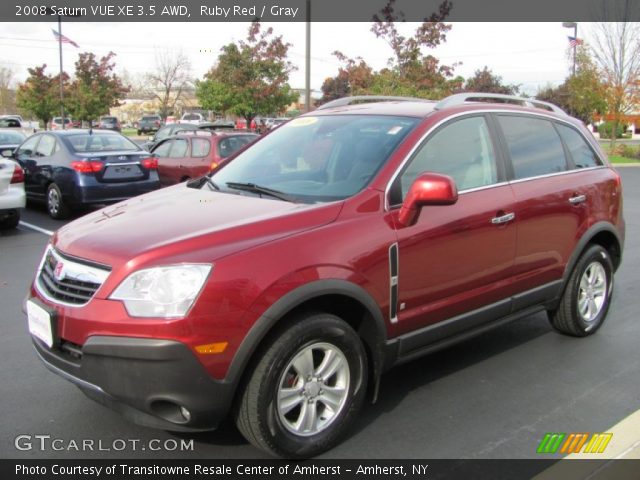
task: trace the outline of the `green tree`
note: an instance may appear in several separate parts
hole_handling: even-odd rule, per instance
[[[459,90],[463,82],[461,76],[454,77],[454,69],[458,64],[444,65],[433,55],[425,54],[424,50],[432,49],[446,41],[446,34],[452,27],[442,21],[449,15],[453,3],[448,0],[443,1],[436,12],[424,20],[411,36],[403,36],[395,24],[404,21],[404,14],[395,12],[394,5],[396,0],[389,0],[379,15],[375,15],[371,31],[380,39],[384,40],[392,50],[393,55],[389,58],[387,67],[375,73],[362,58],[350,59],[338,51],[333,54],[344,64],[332,81],[348,85],[350,94],[397,95],[427,98],[441,98]]]
[[[90,121],[104,114],[108,114],[110,107],[120,106],[120,100],[124,99],[129,89],[122,82],[120,78],[114,73],[115,64],[112,60],[116,53],[111,52],[97,61],[94,53],[86,52],[81,54],[75,64],[75,77],[68,89],[65,102],[68,111],[75,120]]]
[[[229,112],[244,118],[248,127],[257,115],[267,115],[281,111],[297,99],[299,95],[292,90],[288,83],[289,75],[295,68],[286,58],[290,44],[283,41],[281,36],[274,36],[272,27],[262,32],[260,23],[256,21],[251,24],[246,41],[242,41],[224,46],[215,66],[205,75],[205,79],[196,83],[196,94],[202,107],[218,112]]]
[[[45,73],[47,65],[43,65],[28,69],[29,76],[24,83],[19,86],[16,96],[16,103],[18,107],[34,116],[41,121],[46,129],[50,121],[60,109],[59,87],[60,83],[60,75],[52,76]],[[63,81],[65,85],[68,81],[68,75],[63,72]]]
[[[520,85],[512,84],[507,85],[502,83],[502,77],[493,73],[486,65],[482,70],[476,70],[473,77],[466,80],[463,91],[472,92],[477,92],[494,93],[510,95],[517,95],[519,92]]]

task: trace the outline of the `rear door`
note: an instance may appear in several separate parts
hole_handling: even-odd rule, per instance
[[[486,116],[477,114],[450,121],[431,134],[417,150],[392,185],[390,205],[400,205],[413,181],[420,174],[426,172],[442,173],[451,176],[458,186],[459,198],[454,205],[423,207],[415,225],[397,230],[397,250],[390,252],[391,264],[395,254],[398,259],[398,301],[392,304],[392,311],[396,306],[397,318],[391,313],[392,322],[397,321],[397,333],[402,334],[486,307],[485,315],[468,316],[463,321],[451,323],[444,333],[443,329],[436,335],[449,335],[471,327],[468,322],[482,322],[508,314],[510,310],[511,280],[515,255],[516,229],[513,219],[514,198],[510,187],[505,181],[501,158],[491,135],[490,123]],[[397,217],[398,210],[394,208],[391,213]]]
[[[25,190],[27,195],[32,197],[37,196],[34,180],[37,168],[35,151],[36,152],[37,145],[42,135],[33,135],[20,145],[16,151],[15,158],[24,170],[25,178]]]
[[[587,199],[594,196],[591,174],[575,169],[570,153],[559,132],[560,126],[555,120],[541,116],[508,114],[500,114],[496,117],[510,161],[508,167],[515,199],[515,212],[517,220],[517,245],[515,265],[516,282],[515,286],[519,292],[538,290],[536,294],[521,297],[515,307],[522,307],[556,295],[559,290],[566,263],[576,244],[581,232],[585,230],[589,220],[589,203]],[[572,133],[564,131],[568,140]]]
[[[173,159],[170,158],[169,155],[174,139],[166,139],[157,144],[151,151],[152,155],[158,159],[158,173],[160,182],[163,186],[175,184],[176,182],[171,179],[173,178],[171,172],[174,170],[172,166]]]

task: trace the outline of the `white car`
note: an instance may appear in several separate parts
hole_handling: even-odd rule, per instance
[[[0,157],[0,228],[13,228],[18,225],[20,218],[20,209],[24,208],[26,204],[26,198],[24,184],[24,172],[18,163],[12,160]]]
[[[199,124],[205,122],[206,120],[202,114],[198,113],[185,113],[178,122],[180,124],[185,124],[189,123],[194,124]]]

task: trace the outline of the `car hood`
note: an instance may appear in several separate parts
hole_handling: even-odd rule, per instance
[[[299,204],[259,197],[210,191],[206,186],[202,189],[189,188],[183,183],[107,207],[73,221],[56,232],[53,238],[53,245],[63,253],[118,268],[128,262],[128,267],[181,262],[210,262],[248,248],[330,223],[336,219],[342,207],[342,202],[318,205]]]

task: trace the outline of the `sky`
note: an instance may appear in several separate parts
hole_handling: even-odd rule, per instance
[[[523,93],[534,95],[541,86],[561,84],[570,71],[567,36],[573,34],[573,30],[564,28],[560,22],[546,23],[466,23],[453,23],[445,43],[428,52],[445,64],[459,63],[454,72],[466,78],[486,65],[506,83],[520,85]],[[156,52],[163,50],[182,51],[191,59],[193,77],[201,78],[214,63],[222,45],[245,38],[249,24],[228,22],[194,23],[62,23],[62,33],[78,44],[80,49],[63,43],[63,64],[66,71],[73,72],[78,53],[90,51],[100,57],[114,50],[117,73],[125,70],[132,75],[142,75],[154,69]],[[371,23],[312,23],[311,28],[311,88],[319,93],[324,78],[336,75],[340,63],[331,53],[338,49],[350,57],[362,57],[376,69],[384,67],[392,52],[386,43],[370,32]],[[28,76],[27,68],[47,63],[49,72],[56,73],[59,69],[58,46],[50,30],[57,29],[57,22],[0,23],[0,65],[12,69],[18,83]],[[265,23],[292,45],[289,51],[290,60],[299,68],[289,78],[293,88],[304,88],[305,22],[286,23]],[[589,24],[579,24],[578,36],[588,38]],[[410,36],[416,25],[408,23],[400,26],[403,33]]]

